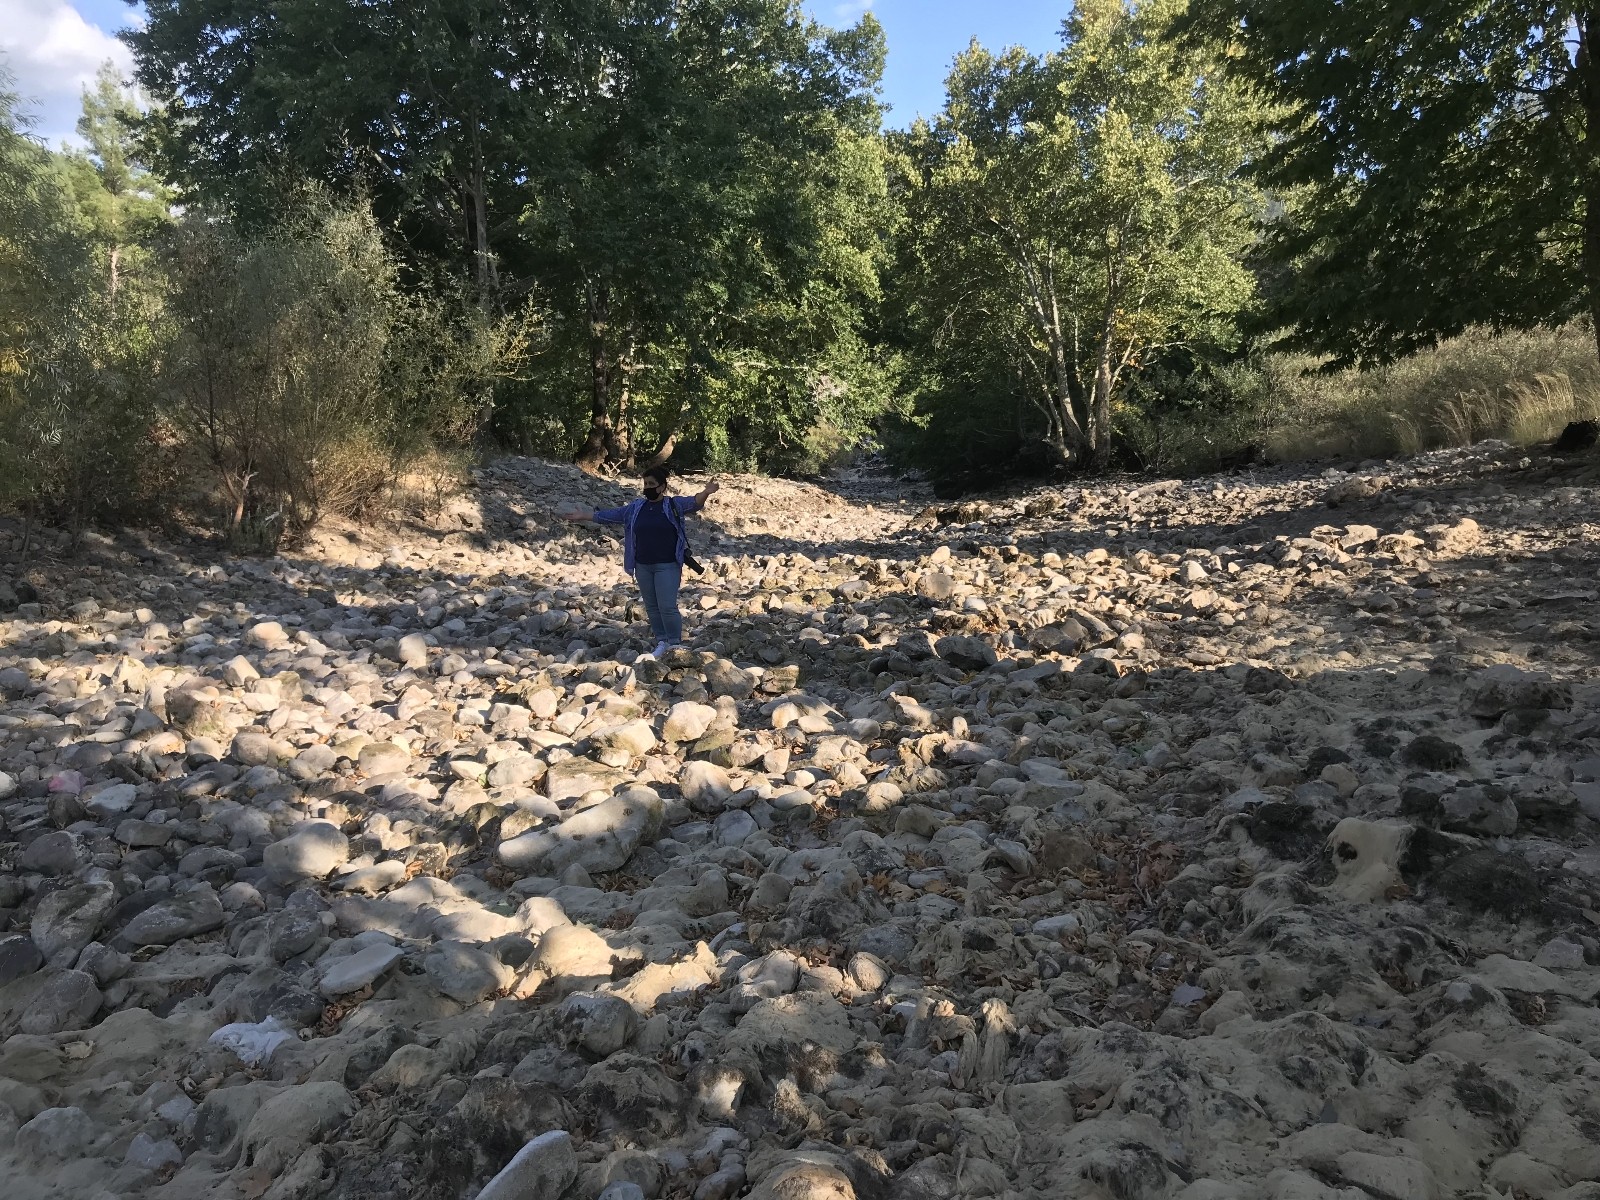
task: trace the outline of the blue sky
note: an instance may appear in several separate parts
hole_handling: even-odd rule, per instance
[[[991,49],[1017,44],[1039,53],[1057,46],[1060,24],[1071,6],[1067,0],[805,0],[814,18],[832,25],[849,25],[870,8],[884,27],[889,45],[883,98],[891,109],[886,123],[904,128],[918,115],[931,116],[943,105],[943,82],[952,60],[974,36]],[[0,57],[16,78],[16,88],[31,104],[35,133],[53,145],[72,137],[81,89],[108,56],[126,68],[129,56],[113,34],[137,19],[139,10],[119,0],[0,0],[7,12],[0,29]]]
[[[976,36],[983,45],[994,50],[1016,44],[1038,53],[1058,47],[1061,23],[1071,9],[1067,0],[879,0],[808,0],[807,7],[816,19],[828,24],[848,25],[869,8],[884,27],[888,48],[883,100],[892,107],[885,123],[906,128],[919,115],[931,117],[943,107],[944,84],[952,59]]]

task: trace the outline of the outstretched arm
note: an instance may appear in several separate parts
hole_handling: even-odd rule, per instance
[[[689,499],[689,503],[686,507],[687,512],[697,512],[703,509],[710,497],[719,490],[720,485],[715,481],[711,481],[697,494]]]
[[[626,508],[606,509],[585,509],[579,506],[569,504],[556,511],[556,516],[565,521],[581,523],[590,522],[605,524],[622,524],[626,518]]]

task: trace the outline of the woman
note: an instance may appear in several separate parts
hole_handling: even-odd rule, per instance
[[[683,623],[677,600],[688,547],[684,516],[701,510],[720,485],[712,481],[695,497],[667,496],[668,468],[659,465],[643,473],[642,496],[619,508],[588,511],[571,506],[557,513],[563,519],[576,522],[591,521],[624,527],[624,569],[637,581],[649,619],[652,635],[659,640],[653,652],[658,658],[682,643]]]

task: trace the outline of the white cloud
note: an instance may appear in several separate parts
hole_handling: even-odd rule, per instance
[[[91,83],[101,64],[109,58],[126,74],[131,74],[132,60],[128,49],[108,33],[87,21],[68,0],[4,0],[5,16],[0,25],[0,62],[15,78],[14,88],[24,100],[24,108],[34,119],[33,133],[54,146],[65,140],[77,141],[74,130],[81,106],[81,90]]]
[[[851,26],[865,13],[873,7],[873,0],[845,0],[835,4],[831,11],[830,23],[839,27]]]

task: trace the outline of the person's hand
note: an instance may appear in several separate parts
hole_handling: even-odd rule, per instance
[[[720,488],[720,484],[714,480],[706,485],[702,491],[702,495],[708,497],[717,492]]]
[[[588,521],[592,515],[590,511],[573,505],[567,505],[557,511],[557,516],[562,520],[574,522],[581,522]]]

